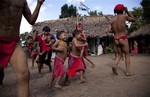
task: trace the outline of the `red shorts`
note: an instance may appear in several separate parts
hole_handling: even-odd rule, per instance
[[[4,69],[7,65],[12,55],[17,43],[19,42],[20,38],[19,37],[14,39],[9,39],[5,38],[7,39],[0,38],[0,66],[1,64]]]
[[[65,69],[63,63],[64,65],[64,60],[61,58],[57,56],[56,56],[54,60],[54,66],[53,73],[52,77],[54,78],[61,77],[62,78],[63,77],[65,73]]]

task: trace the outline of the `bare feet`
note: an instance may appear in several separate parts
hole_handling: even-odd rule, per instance
[[[127,73],[124,75],[129,76],[133,76],[135,74],[131,73]]]
[[[69,86],[70,83],[68,82],[66,82],[62,85],[67,86]]]
[[[112,70],[115,75],[118,75],[117,69],[114,67],[112,67]]]
[[[57,89],[61,89],[63,88],[59,85],[53,86]]]
[[[39,74],[39,77],[43,76],[41,75],[43,74]]]
[[[86,82],[86,80],[84,79],[82,80],[80,80],[80,82],[81,84]]]

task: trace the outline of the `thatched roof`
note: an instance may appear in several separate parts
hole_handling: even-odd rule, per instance
[[[108,16],[89,16],[79,17],[78,20],[78,24],[79,22],[83,24],[83,27],[84,31],[88,37],[95,37],[97,36],[102,37],[107,36],[112,34],[108,33],[109,25],[109,20],[110,20],[112,16],[110,15],[106,15]],[[73,17],[69,17],[71,18],[66,18],[55,20],[50,20],[42,22],[40,22],[36,23],[33,27],[33,31],[35,28],[36,30],[41,31],[43,27],[47,25],[48,26],[51,28],[51,33],[54,33],[52,34],[56,33],[55,30],[56,29],[60,30],[64,30],[70,34],[71,36],[71,31],[72,33],[74,29],[75,30],[77,22],[77,18]]]
[[[144,26],[139,29],[138,30],[131,33],[130,36],[131,37],[141,36],[150,35],[150,24],[148,24]]]

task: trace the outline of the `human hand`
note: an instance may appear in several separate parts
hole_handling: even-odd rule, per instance
[[[83,45],[87,46],[89,44],[87,42]]]
[[[34,31],[32,35],[36,36],[38,33],[38,31],[35,31],[35,33]]]
[[[126,6],[125,9],[124,9],[126,13],[128,12],[128,8]]]
[[[96,65],[92,64],[91,68],[94,68],[95,66]]]
[[[45,0],[38,0],[38,2],[42,4]]]

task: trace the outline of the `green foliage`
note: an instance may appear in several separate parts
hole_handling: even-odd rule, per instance
[[[91,16],[96,15],[94,16],[103,15],[103,13],[101,12],[97,12],[97,10],[93,10],[95,11],[90,11],[87,13]]]
[[[23,46],[27,46],[27,38],[29,34],[29,32],[27,32],[20,34],[21,42],[21,43]]]
[[[113,53],[114,52],[114,48],[113,44],[108,44],[110,45],[106,47],[106,53]]]
[[[128,30],[129,33],[137,30],[142,26],[144,25],[144,20],[142,15],[143,13],[143,9],[141,7],[135,8],[137,7],[133,8],[133,9],[132,13],[134,17],[136,20],[137,21],[133,22]]]
[[[146,23],[150,23],[150,0],[142,0],[141,5],[143,8],[143,17],[146,21]]]
[[[62,6],[61,9],[61,15],[58,17],[61,18],[72,17],[76,17],[77,15],[77,8],[76,7],[72,5],[68,6],[68,4],[66,4]]]

